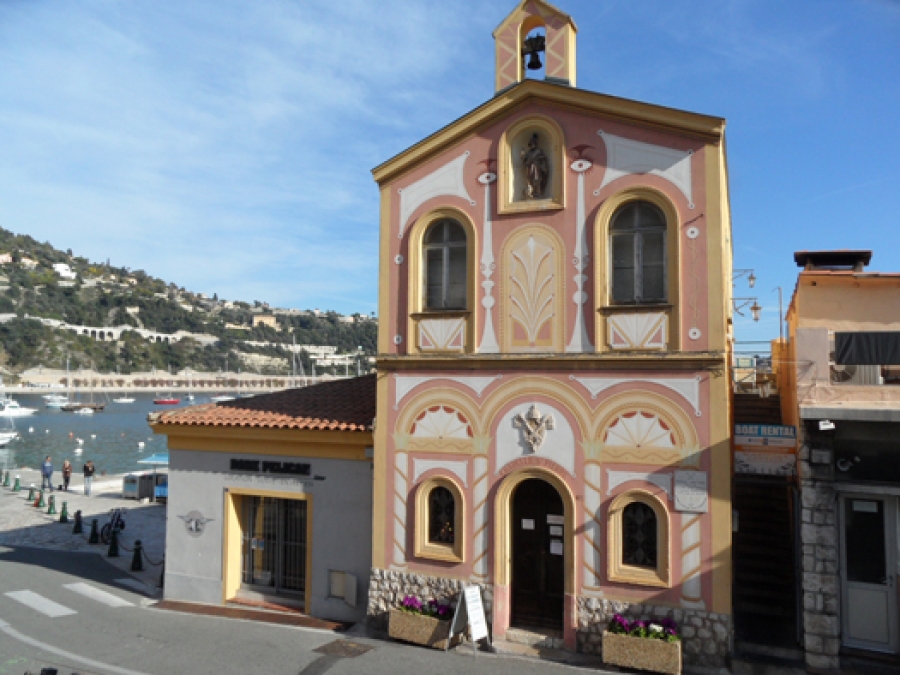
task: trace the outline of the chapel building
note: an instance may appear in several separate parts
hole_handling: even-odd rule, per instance
[[[724,119],[576,88],[576,24],[570,16],[542,0],[523,0],[495,31],[495,97],[374,169],[381,196],[378,385],[374,449],[373,561],[369,587],[369,624],[377,629],[406,593],[428,598],[454,597],[461,585],[480,584],[494,640],[529,632],[569,649],[599,654],[602,631],[614,612],[675,619],[683,628],[685,663],[722,667],[731,648],[731,477],[729,355],[731,347],[731,236]],[[542,79],[527,76],[536,65]]]

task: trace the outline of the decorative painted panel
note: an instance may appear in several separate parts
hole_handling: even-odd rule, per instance
[[[406,567],[406,536],[408,476],[408,455],[404,452],[397,452],[395,456],[394,492],[393,563],[393,567],[402,569]]]
[[[496,432],[496,469],[497,474],[506,464],[525,456],[536,456],[552,460],[571,475],[575,476],[575,457],[576,445],[574,433],[566,418],[558,409],[542,403],[543,412],[554,417],[555,422],[553,430],[546,433],[544,440],[536,450],[529,441],[526,429],[516,422],[519,415],[523,418],[527,416],[533,404],[529,403],[522,403],[510,409],[499,423]]]
[[[595,588],[601,586],[602,555],[601,557],[602,517],[601,509],[602,501],[601,474],[601,467],[596,461],[585,464],[585,486],[584,490],[585,524],[584,567],[585,565],[584,582],[585,586]]]
[[[668,316],[663,312],[645,313],[628,313],[610,315],[607,320],[609,345],[612,350],[650,350],[654,349],[663,350],[667,347]]]
[[[668,496],[671,496],[672,489],[671,484],[671,475],[645,472],[608,470],[607,473],[608,480],[607,495],[611,494],[614,489],[625,483],[633,481],[638,481],[653,484],[665,491]]]
[[[469,464],[465,461],[452,461],[423,459],[413,458],[414,476],[413,482],[417,483],[426,472],[435,469],[440,469],[448,471],[454,474],[460,480],[464,487],[468,487],[467,470]]]
[[[657,413],[643,411],[630,411],[613,420],[606,428],[602,440],[607,447],[654,448],[669,451],[677,449],[677,442],[674,431]]]
[[[705,609],[705,604],[702,599],[701,573],[702,569],[701,541],[701,515],[687,514],[682,519],[681,553],[682,563],[681,605],[685,607],[696,609]]]
[[[430,376],[403,376],[395,374],[395,410],[399,408],[399,403],[413,390],[420,385],[437,380],[448,380],[456,382],[467,387],[477,394],[479,398],[487,387],[495,381],[501,379],[502,375],[488,376],[446,376],[442,375]]]
[[[618,377],[582,377],[570,376],[571,379],[580,383],[590,392],[592,399],[596,399],[600,393],[614,386],[625,383],[645,382],[659,385],[667,388],[677,393],[687,401],[693,408],[697,417],[701,416],[700,401],[700,377],[662,378],[633,377],[626,378]]]
[[[482,303],[485,313],[484,326],[479,351],[483,353],[498,353],[499,349],[494,329],[493,316],[495,301],[492,294],[495,283],[491,278],[495,270],[495,263],[493,255],[493,239],[491,209],[491,184],[497,180],[497,174],[490,170],[491,166],[496,160],[489,159],[482,161],[489,170],[483,173],[478,178],[479,183],[484,185],[485,194],[484,201],[484,217],[482,254],[480,270],[483,277],[482,286],[484,293]]]
[[[436,352],[462,352],[465,348],[466,319],[462,317],[446,318],[423,319],[418,322],[419,344],[419,349],[423,351]]]
[[[474,459],[474,491],[473,524],[474,528],[473,545],[473,574],[485,580],[488,576],[488,552],[490,544],[490,534],[488,528],[489,508],[488,495],[490,486],[488,474],[488,458],[484,456],[479,456]]]
[[[585,174],[590,172],[593,165],[591,161],[585,158],[582,153],[590,146],[578,146],[575,150],[579,152],[579,157],[571,163],[570,167],[577,175],[576,230],[576,245],[573,263],[576,273],[573,279],[577,289],[572,298],[575,305],[575,324],[566,352],[585,352],[593,350],[587,331],[587,322],[584,315],[587,310],[586,304],[588,296],[584,289],[588,280],[586,272],[588,267],[589,257],[586,236],[586,215],[584,188]]]
[[[694,207],[692,195],[691,166],[692,151],[682,151],[633,140],[598,131],[598,135],[603,139],[607,149],[607,169],[600,187],[594,191],[595,196],[599,194],[602,188],[619,178],[633,174],[649,174],[658,176],[668,181],[682,192],[687,199],[690,209]]]
[[[474,206],[476,202],[470,198],[465,186],[464,179],[465,162],[471,153],[467,152],[406,187],[398,190],[400,197],[400,215],[398,237],[402,238],[411,216],[416,209],[430,199],[443,196],[452,196],[464,199]]]
[[[563,352],[563,331],[565,323],[562,268],[562,245],[555,234],[546,228],[533,226],[521,230],[512,236],[505,247],[503,262],[503,320],[502,343],[504,351],[520,352],[535,351]]]
[[[419,414],[409,431],[411,438],[453,438],[466,440],[473,438],[473,432],[470,423],[463,414],[448,406],[432,406]]]

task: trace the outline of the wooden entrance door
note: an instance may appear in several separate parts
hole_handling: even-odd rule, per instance
[[[555,488],[544,480],[530,479],[518,484],[512,496],[512,605],[511,626],[562,628],[564,589],[564,525],[562,500]]]

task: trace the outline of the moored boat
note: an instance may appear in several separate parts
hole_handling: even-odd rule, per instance
[[[14,399],[6,399],[0,402],[0,417],[23,417],[31,415],[37,412],[37,409],[22,406]]]
[[[62,406],[61,409],[66,412],[78,412],[85,409],[89,409],[93,412],[102,412],[106,404],[103,403],[74,402]]]
[[[154,398],[153,403],[157,405],[175,405],[180,403],[180,399],[172,397],[157,397],[159,398]]]

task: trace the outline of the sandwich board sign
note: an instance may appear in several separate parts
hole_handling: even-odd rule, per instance
[[[462,595],[454,613],[445,650],[449,648],[452,637],[464,631],[468,626],[473,645],[473,652],[477,652],[477,641],[487,639],[490,644],[486,619],[479,586],[472,585],[464,587]]]

